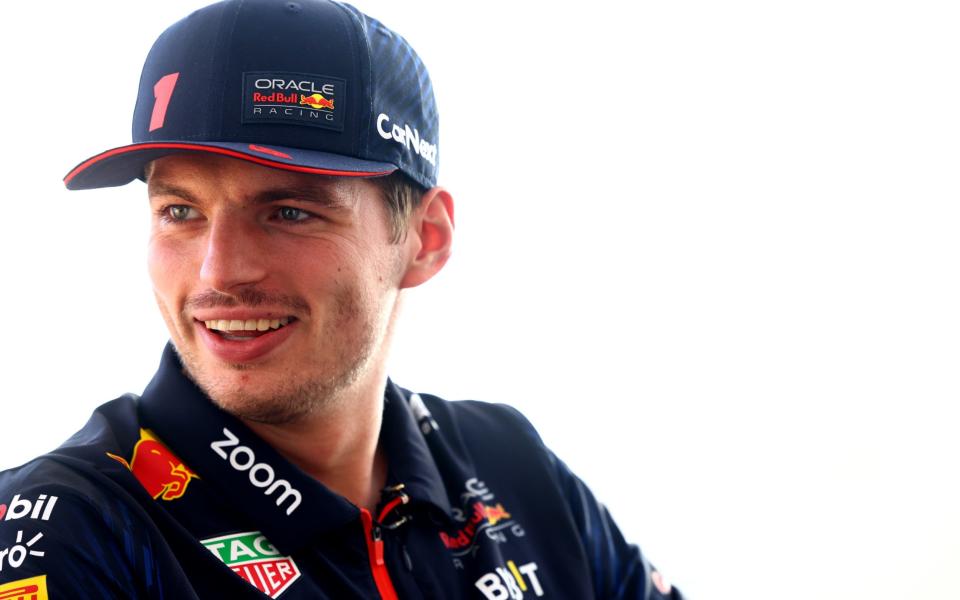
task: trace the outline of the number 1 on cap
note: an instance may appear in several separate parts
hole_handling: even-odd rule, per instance
[[[163,126],[164,121],[169,102],[177,82],[179,74],[179,72],[166,75],[156,82],[153,89],[155,100],[150,121],[149,132],[159,129]]]

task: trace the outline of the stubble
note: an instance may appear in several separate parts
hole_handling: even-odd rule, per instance
[[[341,287],[332,295],[332,304],[319,337],[311,341],[307,356],[289,366],[279,367],[274,364],[230,364],[225,373],[222,365],[209,368],[188,348],[177,348],[186,374],[220,408],[243,420],[276,426],[291,424],[336,408],[346,392],[368,369],[384,328],[376,317],[380,311],[368,309],[369,299],[357,288]],[[189,307],[232,306],[255,306],[260,304],[289,305],[298,299],[280,298],[259,292],[233,297],[209,291],[205,296],[189,300]],[[245,387],[244,381],[257,383]]]

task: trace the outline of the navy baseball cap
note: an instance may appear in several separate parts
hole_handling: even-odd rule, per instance
[[[97,154],[75,167],[63,180],[69,190],[119,186],[143,177],[145,166],[154,159],[174,153],[199,152],[219,154],[285,170],[325,175],[369,177],[400,171],[427,188],[437,185],[439,117],[429,76],[419,57],[403,38],[351,6],[327,0],[228,0],[200,9],[170,27],[156,40],[144,64],[133,120],[132,143]]]

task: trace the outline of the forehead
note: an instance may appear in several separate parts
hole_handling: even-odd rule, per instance
[[[245,200],[259,195],[268,190],[294,190],[300,193],[326,197],[342,205],[353,206],[368,196],[379,196],[379,188],[373,183],[364,178],[327,176],[290,171],[258,165],[245,160],[205,153],[184,153],[163,157],[150,163],[145,170],[150,195],[176,190],[198,194],[215,192],[219,196],[240,200]]]

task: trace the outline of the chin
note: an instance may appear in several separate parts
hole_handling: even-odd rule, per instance
[[[243,420],[276,425],[290,424],[327,410],[339,404],[345,395],[368,370],[369,355],[360,355],[340,366],[333,373],[309,372],[307,365],[286,365],[280,369],[257,363],[230,364],[226,363],[206,363],[181,355],[186,373],[219,408]]]

